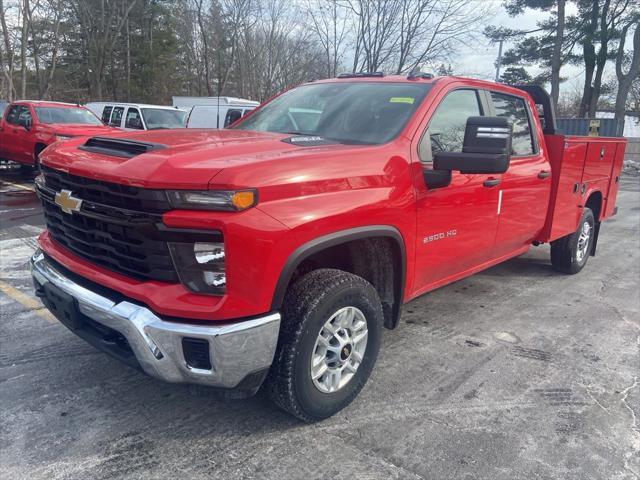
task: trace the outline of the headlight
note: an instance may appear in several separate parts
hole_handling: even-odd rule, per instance
[[[224,243],[208,243],[204,242],[188,243],[178,243],[170,242],[169,247],[173,262],[181,282],[188,289],[196,293],[218,295],[224,294],[226,286],[225,263],[225,254]]]
[[[257,191],[252,189],[246,190],[230,190],[192,191],[181,190],[167,191],[167,196],[170,203],[174,208],[183,209],[209,210],[234,211],[241,211],[254,206],[257,202]]]
[[[71,136],[65,135],[56,135],[56,141],[63,141],[68,140],[74,137]]]

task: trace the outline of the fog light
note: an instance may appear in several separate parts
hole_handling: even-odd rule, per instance
[[[218,261],[224,261],[224,244],[220,243],[195,243],[193,248],[195,257],[198,264],[209,264]]]
[[[181,282],[184,286],[195,293],[220,295],[224,294],[226,285],[225,262],[225,254],[224,243],[195,242],[197,243],[168,243],[173,262]]]

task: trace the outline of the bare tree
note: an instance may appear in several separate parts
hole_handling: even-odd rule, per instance
[[[127,19],[137,0],[69,0],[79,22],[86,54],[87,72],[90,88],[90,94],[99,100],[103,98],[104,77],[106,65],[113,56],[113,51]]]
[[[15,66],[14,59],[14,46],[11,40],[10,34],[6,19],[6,12],[8,11],[4,4],[3,0],[0,0],[0,24],[2,28],[2,32],[6,61],[6,68],[3,68],[3,73],[7,86],[7,97],[9,101],[12,101],[15,95],[15,89],[13,81],[13,75]]]
[[[308,21],[312,31],[317,39],[324,53],[326,64],[326,71],[325,75],[328,77],[334,77],[338,74],[338,70],[343,56],[347,35],[347,22],[345,16],[345,8],[339,4],[337,0],[308,0],[306,5]]]

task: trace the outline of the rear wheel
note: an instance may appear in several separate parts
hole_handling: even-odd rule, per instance
[[[377,359],[383,322],[382,305],[375,288],[363,278],[343,271],[331,269],[320,269],[309,273],[296,282],[286,295],[282,311],[283,316],[280,337],[273,365],[266,381],[267,390],[276,404],[298,418],[308,422],[316,421],[329,417],[349,405],[364,386]]]
[[[582,270],[586,264],[591,253],[595,236],[595,219],[592,211],[588,208],[584,208],[577,230],[573,233],[557,240],[551,243],[551,261],[554,268],[559,271],[569,274],[575,274]]]

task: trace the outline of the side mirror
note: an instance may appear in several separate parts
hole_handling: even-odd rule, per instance
[[[505,117],[468,117],[466,126],[462,152],[438,152],[434,154],[433,169],[423,170],[426,186],[431,189],[448,186],[451,181],[451,174],[453,170],[466,174],[497,174],[506,172],[509,166],[512,148],[512,138],[513,124]]]

